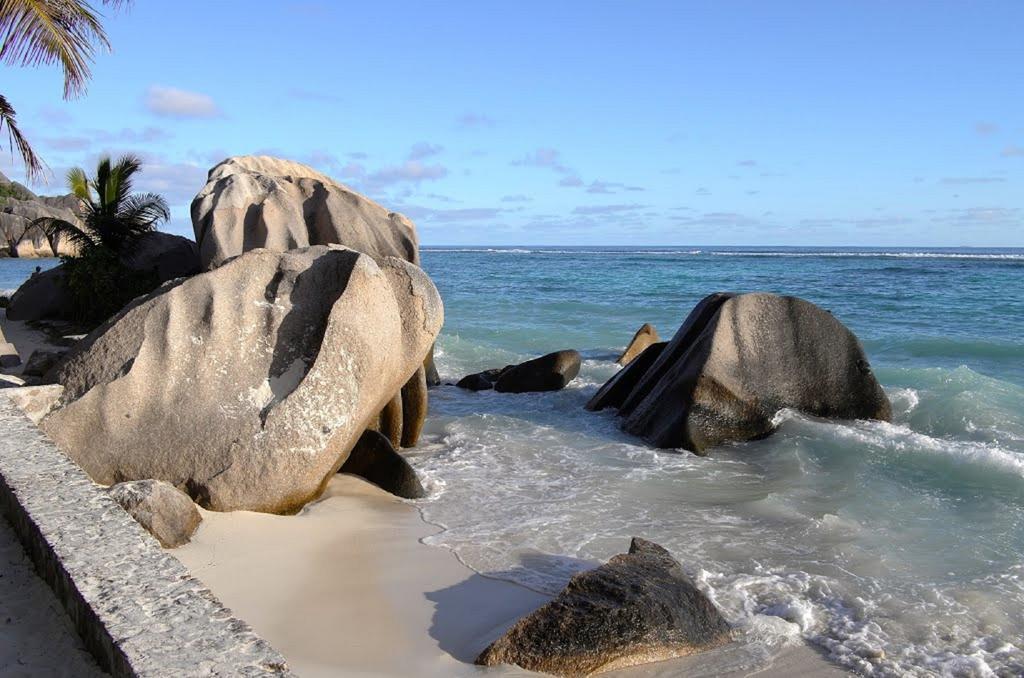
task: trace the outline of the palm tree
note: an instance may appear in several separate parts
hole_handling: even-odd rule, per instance
[[[152,193],[132,193],[134,175],[141,171],[141,159],[131,154],[122,157],[114,164],[109,157],[100,158],[95,177],[91,182],[82,168],[72,168],[66,177],[71,192],[81,200],[82,207],[80,214],[83,223],[81,227],[60,219],[44,217],[33,222],[44,227],[52,243],[63,237],[77,246],[80,254],[87,254],[98,248],[117,254],[128,251],[139,237],[154,230],[159,222],[169,220],[170,212],[167,203],[162,196]]]
[[[83,94],[91,74],[90,64],[97,47],[109,49],[110,45],[98,15],[85,0],[0,0],[0,63],[17,66],[49,65],[59,61],[64,73],[64,98],[69,99]],[[7,129],[9,145],[12,150],[16,148],[21,156],[30,180],[42,177],[44,165],[20,131],[15,120],[15,110],[6,99],[0,94],[0,133]],[[115,9],[130,4],[131,0],[100,0]]]

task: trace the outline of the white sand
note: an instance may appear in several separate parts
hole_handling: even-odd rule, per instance
[[[293,670],[302,676],[483,676],[471,662],[480,651],[520,617],[544,603],[548,598],[514,584],[486,578],[463,566],[449,551],[421,544],[419,540],[437,530],[423,522],[415,508],[354,477],[338,476],[331,482],[323,498],[296,516],[286,517],[246,512],[222,513],[203,512],[204,522],[191,543],[172,552],[227,605],[286,656]],[[809,649],[800,645],[784,651],[761,677],[844,675]],[[709,657],[702,655],[615,673],[620,676],[705,675]],[[504,667],[485,670],[488,676],[526,675],[521,669]],[[714,675],[750,675],[750,671],[718,671]]]
[[[19,365],[8,368],[0,369],[3,374],[20,375],[28,359],[36,349],[53,350],[58,347],[51,343],[46,333],[31,327],[25,322],[8,320],[6,316],[6,309],[0,309],[0,328],[6,341],[14,345],[21,360]]]
[[[47,676],[77,678],[105,676],[85,648],[60,604],[50,589],[37,575],[6,519],[0,515],[0,675],[11,678]]]

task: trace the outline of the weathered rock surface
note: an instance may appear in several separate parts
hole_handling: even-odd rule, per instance
[[[188,543],[201,522],[202,517],[192,500],[185,494],[167,482],[156,480],[139,480],[119,483],[109,488],[109,494],[126,512],[159,541],[164,548],[174,548]]]
[[[12,384],[14,388],[5,394],[34,424],[38,425],[43,418],[52,411],[57,404],[63,391],[63,386],[56,384],[50,384],[39,386],[26,385],[23,380],[17,380],[21,382]]]
[[[695,307],[671,341],[661,348],[651,347],[606,383],[586,405],[591,411],[615,406],[623,420],[623,429],[659,447],[688,449],[700,453],[723,442],[755,439],[767,436],[774,430],[773,418],[780,409],[789,408],[815,416],[840,419],[891,419],[891,405],[873,373],[857,337],[828,312],[805,300],[763,293],[737,295],[718,293],[705,298]]]
[[[66,290],[64,281],[65,275],[61,265],[33,275],[22,284],[10,299],[7,311],[7,317],[12,320],[25,321],[48,319],[67,319],[72,317],[74,310],[71,297]]]
[[[360,438],[339,471],[359,476],[375,484],[386,491],[399,497],[411,499],[423,497],[426,493],[412,467],[394,448],[390,441],[378,431],[366,430]]]
[[[552,601],[520,620],[504,635],[483,651],[475,662],[480,665],[515,664],[525,669],[560,676],[580,676],[697,653],[730,642],[729,625],[708,598],[694,586],[679,564],[666,550],[654,543],[634,537],[628,554],[618,555],[596,569],[575,575],[564,590]]]
[[[318,495],[373,419],[418,370],[444,319],[438,291],[420,269],[394,257],[379,261],[345,248],[319,246],[285,252],[253,250],[212,271],[171,283],[132,304],[76,345],[56,376],[65,388],[59,407],[41,421],[41,428],[101,485],[137,479],[163,479],[187,491],[200,505],[216,510],[243,509],[283,513],[294,511]]]
[[[661,340],[655,328],[648,323],[644,323],[635,334],[625,350],[619,357],[616,362],[620,365],[626,365],[643,352],[646,348],[655,343],[659,343]]]
[[[158,283],[196,274],[200,270],[197,245],[185,237],[159,232],[152,232],[141,237],[132,251],[124,255],[123,264],[132,271],[153,273]],[[74,308],[70,294],[65,286],[63,264],[34,275],[24,282],[10,299],[6,316],[14,321],[72,319]]]
[[[33,221],[42,217],[54,217],[77,224],[81,223],[75,213],[79,200],[73,195],[50,197],[36,195],[20,184],[11,181],[0,173],[0,256],[29,258],[58,256],[65,254],[74,254],[76,250],[67,240],[57,237],[50,239],[42,226],[33,226]]]
[[[240,156],[226,159],[210,170],[207,183],[194,199],[191,208],[193,226],[203,268],[210,269],[232,257],[256,248],[282,251],[314,245],[341,245],[377,258],[394,257],[419,265],[418,238],[414,224],[401,214],[391,211],[310,167],[296,162],[267,156]],[[436,385],[440,383],[430,350],[425,362],[427,384]]]
[[[494,383],[494,389],[500,392],[515,393],[549,391],[559,390],[563,388],[577,376],[581,365],[581,355],[576,350],[563,350],[530,360],[502,371],[500,375]]]
[[[204,268],[214,268],[227,259],[257,247],[281,251],[313,245],[339,244],[378,258],[394,256],[416,264],[420,263],[415,225],[405,217],[389,210],[314,169],[296,162],[265,156],[242,156],[227,159],[210,170],[207,184],[194,199],[191,209],[194,230]]]

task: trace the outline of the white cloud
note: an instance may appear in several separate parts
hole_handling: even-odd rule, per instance
[[[220,115],[220,111],[211,96],[203,94],[160,85],[153,85],[148,89],[145,99],[145,106],[151,112],[157,115],[176,118],[208,118]]]
[[[439,164],[428,165],[415,160],[409,160],[397,166],[383,168],[369,175],[368,180],[371,185],[384,186],[403,182],[418,183],[423,181],[436,180],[442,178],[448,174],[448,169]]]
[[[418,160],[439,154],[443,149],[443,147],[439,145],[431,144],[427,142],[418,142],[412,146],[408,156],[409,160]]]

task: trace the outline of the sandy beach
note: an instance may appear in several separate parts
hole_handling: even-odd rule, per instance
[[[423,522],[414,506],[396,499],[358,478],[341,475],[332,480],[324,496],[294,517],[243,512],[223,513],[203,512],[204,521],[191,543],[172,552],[223,601],[286,656],[293,670],[301,676],[480,676],[482,670],[471,664],[476,655],[521,616],[542,605],[548,598],[516,584],[481,576],[460,563],[450,551],[422,544],[419,540],[438,529]],[[784,649],[767,669],[715,670],[714,675],[802,676],[845,675],[809,648],[799,645]],[[705,676],[707,665],[729,666],[728,650],[616,672],[623,676]],[[513,666],[486,670],[489,675],[527,675]]]
[[[38,576],[7,520],[0,514],[0,675],[12,678],[45,676],[75,678],[90,678],[104,675],[88,652],[54,594]]]

